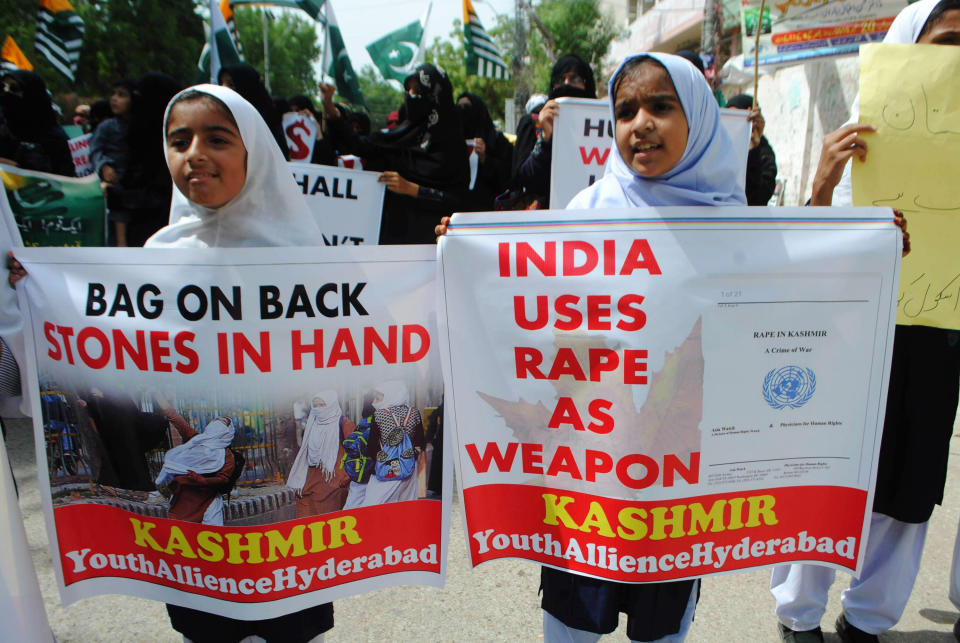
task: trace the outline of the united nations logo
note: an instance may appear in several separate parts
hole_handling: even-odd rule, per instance
[[[816,378],[812,369],[789,365],[772,370],[765,377],[763,385],[763,396],[766,402],[773,408],[777,409],[802,407],[813,395],[816,388]]]

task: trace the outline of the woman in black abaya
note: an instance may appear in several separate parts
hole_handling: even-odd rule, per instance
[[[368,137],[359,137],[350,123],[333,103],[334,86],[321,85],[330,136],[334,144],[341,152],[354,154],[364,159],[368,170],[381,171],[380,181],[388,188],[384,203],[379,243],[387,244],[435,243],[434,227],[441,218],[462,209],[469,181],[468,154],[458,115],[453,100],[452,86],[445,73],[433,65],[421,64],[405,81],[404,120],[393,129],[374,133]]]

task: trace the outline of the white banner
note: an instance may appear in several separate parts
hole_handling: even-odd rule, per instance
[[[380,173],[306,163],[291,163],[290,168],[321,231],[326,245],[374,245],[378,243],[385,186],[377,181]]]
[[[93,173],[94,169],[90,156],[90,141],[93,135],[88,133],[68,140],[68,143],[74,165],[75,171],[77,177],[82,177]]]
[[[662,581],[791,562],[809,562],[859,572],[871,509],[893,337],[901,240],[889,209],[831,208],[828,215],[811,208],[687,208],[514,212],[508,217],[457,213],[441,245],[441,349],[445,368],[447,428],[456,436],[456,461],[472,563],[513,556],[624,583]]]
[[[319,129],[319,125],[315,119],[298,112],[286,112],[282,118],[282,124],[289,152],[291,161],[301,161],[310,162]]]
[[[442,398],[435,330],[435,249],[424,247],[382,247],[373,255],[363,248],[123,249],[20,248],[17,255],[29,273],[18,290],[27,318],[30,378],[41,494],[57,579],[65,603],[101,593],[130,594],[247,620],[270,618],[349,595],[400,584],[443,585],[450,500],[426,499],[425,429]],[[368,449],[348,440],[367,430]],[[389,395],[390,414],[374,407]]]
[[[578,192],[590,185],[602,176],[610,153],[616,153],[614,139],[615,122],[611,121],[609,100],[601,99],[562,98],[557,100],[560,109],[554,122],[551,164],[550,208],[563,209]],[[721,109],[721,121],[733,141],[736,154],[729,162],[743,168],[740,184],[741,188],[745,187],[747,155],[749,151],[750,127],[746,120],[747,112],[743,110]]]

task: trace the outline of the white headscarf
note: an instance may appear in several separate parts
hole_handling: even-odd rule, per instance
[[[896,44],[915,44],[931,13],[942,0],[918,0],[900,11],[889,28],[882,42]],[[834,189],[832,204],[836,206],[852,206],[852,160],[844,166],[840,181]],[[859,92],[852,103],[850,117],[843,126],[859,122]]]
[[[300,449],[288,475],[287,486],[301,492],[306,482],[308,468],[319,464],[325,481],[332,479],[335,471],[341,441],[340,428],[340,420],[342,413],[336,391],[326,390],[316,394],[313,399],[323,399],[324,406],[316,407],[312,405],[305,422],[305,429]]]
[[[397,406],[409,406],[409,392],[406,383],[400,380],[392,380],[384,382],[379,386],[375,390],[383,396],[383,400],[373,402],[374,408],[378,410],[384,409],[385,410]]]
[[[235,432],[231,419],[224,417],[219,417],[207,424],[203,431],[184,443],[166,452],[162,469],[156,480],[157,485],[166,484],[176,476],[185,474],[191,471],[202,474],[216,473],[224,466],[226,450],[233,440]]]
[[[647,53],[628,57],[620,64],[609,85],[611,108],[614,112],[614,82],[623,66],[636,57],[651,57],[665,67],[675,87],[688,124],[689,132],[683,156],[673,168],[661,176],[650,178],[639,175],[623,160],[614,141],[606,173],[602,179],[579,193],[568,205],[568,209],[678,205],[746,205],[746,199],[742,188],[738,188],[737,170],[729,161],[733,156],[732,142],[721,122],[717,103],[701,72],[688,61],[680,56],[660,53]]]
[[[197,85],[177,94],[168,105],[164,119],[164,149],[167,154],[166,127],[172,106],[183,93],[193,91],[208,94],[223,103],[234,117],[247,152],[246,181],[239,194],[221,208],[215,210],[193,203],[174,186],[169,223],[146,242],[146,247],[230,247],[253,246],[300,246],[323,245],[322,235],[307,207],[300,190],[270,130],[256,109],[237,93],[226,87],[211,85]]]

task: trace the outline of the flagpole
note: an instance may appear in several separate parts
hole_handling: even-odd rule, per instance
[[[328,69],[327,59],[330,33],[329,25],[329,21],[326,14],[327,2],[324,2],[321,8],[323,13],[324,37],[323,42],[321,62],[321,83],[325,82],[325,77],[327,73]]]
[[[424,42],[427,32],[427,26],[432,8],[432,0],[429,0],[427,8],[422,21],[423,30],[422,32],[420,46],[417,54],[419,59],[418,63],[422,63],[424,60]]]

